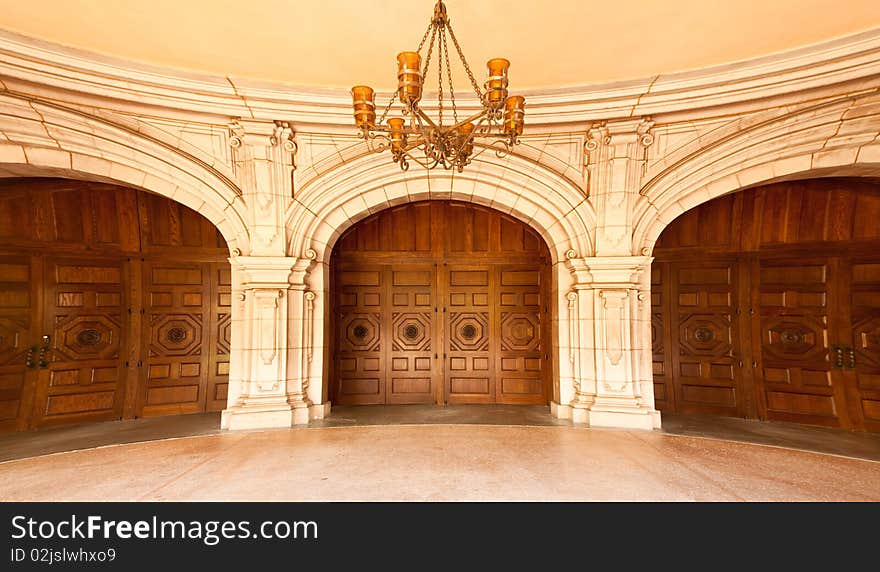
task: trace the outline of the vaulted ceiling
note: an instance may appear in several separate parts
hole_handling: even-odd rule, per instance
[[[364,83],[383,90],[395,86],[396,53],[416,48],[431,16],[434,0],[64,0],[0,0],[0,28],[61,44],[126,59],[234,77],[278,81],[301,86],[339,88]],[[447,7],[462,47],[478,78],[482,82],[485,60],[498,56],[510,59],[511,90],[546,89],[649,76],[738,61],[813,44],[880,26],[880,11],[875,0],[617,0],[610,2],[577,0],[447,0]],[[468,88],[459,76],[456,89]]]

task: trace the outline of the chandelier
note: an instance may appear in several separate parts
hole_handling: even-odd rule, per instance
[[[398,54],[398,86],[377,122],[374,90],[367,86],[354,86],[351,91],[356,126],[360,129],[358,136],[366,141],[370,151],[380,153],[390,148],[393,161],[406,171],[411,160],[429,170],[439,166],[460,171],[486,149],[493,149],[498,157],[504,157],[517,142],[524,125],[524,97],[508,95],[508,70],[510,62],[502,57],[487,61],[488,77],[481,90],[462,52],[453,30],[443,0],[438,0],[435,6],[432,19],[416,51],[406,51]],[[456,104],[448,46],[450,38],[480,103],[480,111],[460,120]],[[436,46],[438,104],[435,118],[430,117],[419,105]],[[402,117],[386,118],[396,99],[402,106]],[[449,97],[451,118],[443,100],[447,92]],[[427,41],[427,50],[423,65],[422,51]],[[444,75],[448,86],[448,92],[444,91]],[[475,154],[475,140],[481,141]]]

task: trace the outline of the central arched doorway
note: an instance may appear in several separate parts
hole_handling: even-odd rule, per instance
[[[329,384],[333,401],[339,404],[473,403],[546,404],[550,397],[550,252],[541,237],[527,225],[500,212],[473,204],[450,201],[421,201],[387,209],[358,223],[339,238],[331,259],[331,287],[333,303],[330,330],[332,353]]]

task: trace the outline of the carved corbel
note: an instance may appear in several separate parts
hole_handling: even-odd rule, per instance
[[[624,340],[626,313],[626,303],[628,299],[628,290],[600,290],[599,296],[602,300],[605,350],[611,365],[616,366],[620,363],[624,353]]]

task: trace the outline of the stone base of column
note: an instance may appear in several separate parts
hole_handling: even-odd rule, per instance
[[[311,405],[309,408],[309,420],[324,419],[330,413],[331,409],[331,402],[328,401],[324,403]]]
[[[566,405],[551,401],[550,404],[550,412],[553,417],[560,419],[571,419],[572,413],[572,409],[570,405]]]
[[[598,397],[589,411],[589,426],[594,427],[605,427],[652,430],[660,428],[660,412],[639,403],[632,399],[624,398],[618,398]]]
[[[221,428],[227,430],[245,430],[275,428],[288,428],[295,425],[305,425],[309,423],[311,408],[307,402],[293,405],[286,403],[252,404],[239,405],[223,411],[221,415]]]

